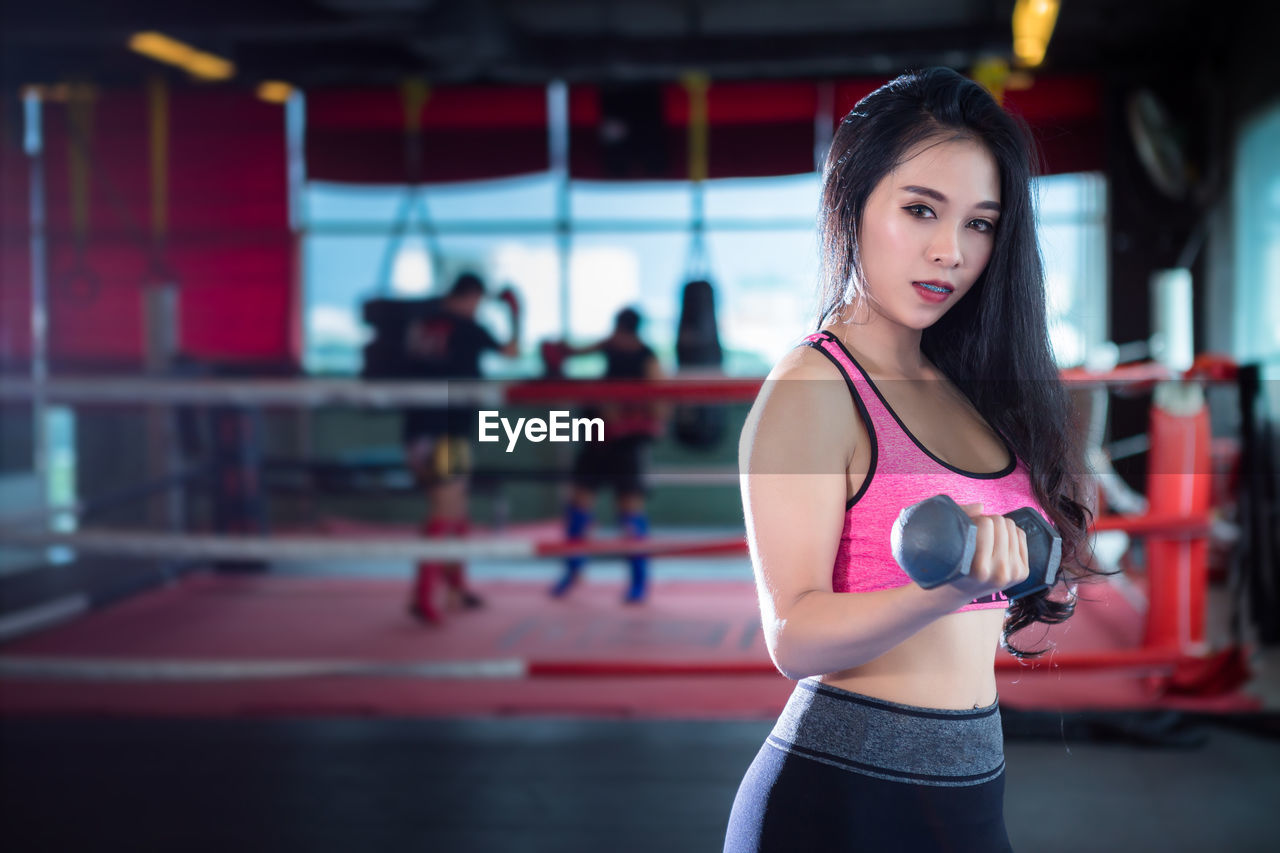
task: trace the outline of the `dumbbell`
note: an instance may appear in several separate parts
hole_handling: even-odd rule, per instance
[[[930,589],[968,574],[975,553],[977,525],[949,495],[940,494],[903,509],[891,530],[891,547],[894,558],[912,580],[925,589]],[[1034,509],[1023,507],[1003,515],[1027,535],[1030,577],[1004,592],[1011,601],[1051,587],[1056,582],[1061,558],[1061,540],[1054,528]]]

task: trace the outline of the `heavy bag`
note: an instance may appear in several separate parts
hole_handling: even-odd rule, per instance
[[[687,282],[683,289],[682,302],[676,345],[677,368],[703,371],[721,368],[723,355],[719,339],[713,287],[706,279]],[[723,405],[709,406],[693,406],[685,405],[676,407],[673,414],[673,433],[677,441],[693,449],[706,449],[714,446],[720,442],[727,427],[727,413]]]
[[[384,379],[409,377],[413,375],[412,366],[406,352],[406,342],[410,324],[419,317],[426,300],[404,300],[377,298],[364,302],[362,306],[362,320],[373,329],[373,337],[362,349],[361,379]]]

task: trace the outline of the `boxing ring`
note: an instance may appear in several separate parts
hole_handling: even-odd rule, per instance
[[[1001,677],[1074,673],[1115,673],[1143,680],[1148,696],[1212,697],[1221,694],[1224,680],[1238,686],[1243,651],[1235,644],[1213,651],[1206,637],[1207,543],[1223,526],[1210,504],[1210,477],[1224,465],[1210,439],[1208,410],[1193,389],[1233,378],[1200,365],[1179,376],[1153,363],[1100,372],[1064,371],[1063,378],[1073,390],[1121,387],[1154,390],[1150,427],[1151,471],[1145,512],[1134,514],[1103,513],[1095,520],[1094,533],[1120,532],[1146,543],[1145,583],[1093,584],[1079,587],[1077,621],[1095,606],[1108,608],[1102,633],[1118,644],[1071,643],[1060,630],[1053,633],[1055,651],[1024,663],[1002,652],[995,663]],[[628,654],[593,654],[580,643],[572,654],[554,644],[519,655],[503,654],[501,643],[440,643],[430,655],[401,660],[309,656],[216,658],[207,651],[183,665],[141,657],[97,657],[63,652],[45,655],[12,648],[0,655],[0,679],[47,679],[157,682],[318,678],[398,678],[434,682],[594,679],[779,676],[764,648],[754,590],[746,581],[705,594],[728,646],[676,654],[645,654],[646,629],[635,629],[636,648]],[[606,537],[571,542],[556,534],[525,535],[476,528],[469,536],[426,539],[400,529],[355,536],[310,533],[264,534],[234,528],[210,532],[84,529],[71,532],[50,530],[46,518],[0,528],[0,542],[8,546],[69,548],[78,553],[201,563],[330,560],[490,561],[515,566],[576,556],[613,558],[644,554],[656,559],[740,558],[749,576],[748,548],[742,534],[709,536],[654,535],[646,539]],[[230,424],[262,408],[335,407],[394,410],[415,405],[471,404],[490,407],[648,401],[704,405],[749,403],[760,390],[762,379],[679,378],[642,382],[557,380],[426,383],[337,380],[65,379],[49,380],[41,390],[47,402],[78,407],[136,405],[163,410],[178,406],[217,409]],[[215,454],[216,479],[234,481],[242,491],[260,486],[262,460],[233,451]],[[667,471],[664,483],[737,484],[734,470]],[[529,624],[571,617],[541,596],[527,601],[521,616]],[[0,400],[22,401],[36,391],[28,382],[0,383]],[[258,577],[251,581],[281,591],[293,580]],[[151,493],[167,484],[143,483],[134,493]],[[661,596],[681,595],[676,586],[659,586]],[[487,632],[515,630],[486,623]],[[646,617],[627,615],[633,627]],[[685,613],[685,629],[698,619]]]

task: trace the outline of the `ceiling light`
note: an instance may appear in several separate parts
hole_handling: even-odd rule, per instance
[[[201,80],[227,80],[235,75],[235,65],[229,61],[213,54],[201,51],[189,45],[158,32],[148,31],[134,34],[130,39],[128,45],[131,50],[160,62],[180,68]]]
[[[272,80],[273,81],[264,81],[258,85],[256,93],[258,98],[266,102],[282,104],[286,102],[295,89],[288,82]]]
[[[1043,61],[1057,18],[1059,7],[1059,0],[1017,0],[1012,14],[1013,52],[1020,65],[1028,67],[1038,66]]]

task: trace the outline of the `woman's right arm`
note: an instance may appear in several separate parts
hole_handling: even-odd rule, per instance
[[[802,347],[786,356],[766,381],[748,417],[740,441],[740,478],[748,539],[760,603],[764,636],[772,661],[787,678],[796,679],[850,669],[877,658],[940,617],[949,614],[972,599],[948,584],[928,591],[913,583],[895,589],[861,593],[833,593],[832,571],[845,517],[847,467],[853,456],[855,438],[851,419],[857,416],[842,376],[820,354]]]

